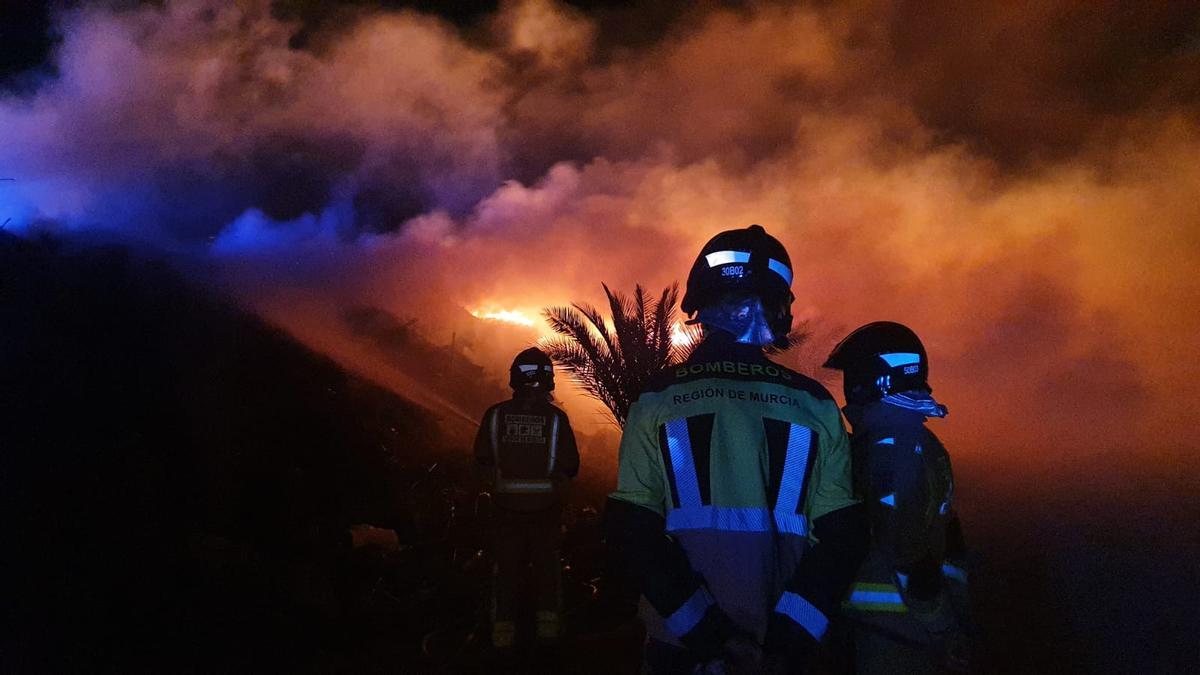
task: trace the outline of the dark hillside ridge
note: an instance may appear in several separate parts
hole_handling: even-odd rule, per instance
[[[77,249],[53,240],[29,241],[0,232],[0,518],[4,520],[3,618],[0,670],[127,670],[130,666],[198,668],[196,661],[175,662],[179,644],[223,624],[255,623],[260,632],[275,618],[266,586],[231,596],[233,605],[216,608],[209,579],[193,572],[213,555],[270,562],[273,571],[318,559],[340,545],[349,523],[368,522],[404,530],[408,518],[400,489],[416,466],[445,453],[433,415],[384,389],[356,377],[230,303],[183,279],[163,263],[145,260],[118,246]],[[195,646],[198,654],[221,648],[215,644]],[[155,647],[173,655],[156,662]]]

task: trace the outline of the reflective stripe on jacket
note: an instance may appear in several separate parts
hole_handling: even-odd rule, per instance
[[[701,344],[688,362],[660,373],[632,406],[621,442],[618,484],[610,499],[639,508],[621,511],[630,519],[641,519],[637,512],[662,519],[662,530],[645,529],[644,539],[626,542],[628,547],[655,548],[665,531],[687,560],[672,561],[680,572],[664,576],[651,569],[643,570],[641,584],[653,578],[674,588],[643,588],[645,599],[641,613],[651,639],[678,645],[713,622],[713,608],[718,608],[739,627],[763,639],[773,615],[782,615],[818,640],[829,621],[812,599],[789,588],[801,560],[812,545],[811,530],[816,519],[857,503],[852,494],[849,445],[835,401],[819,383],[767,360],[759,348],[720,340],[720,333]],[[646,565],[667,565],[661,560]]]

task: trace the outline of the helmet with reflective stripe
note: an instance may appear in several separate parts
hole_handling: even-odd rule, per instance
[[[552,361],[545,353],[536,348],[529,348],[518,354],[510,367],[510,386],[515,390],[534,389],[548,392],[554,390],[554,373]]]
[[[823,367],[842,370],[844,391],[847,403],[866,404],[889,394],[915,390],[932,392],[927,382],[929,369],[926,351],[918,336],[909,328],[899,323],[883,321],[867,324],[853,331],[835,347]]]
[[[724,231],[713,237],[702,249],[689,274],[681,309],[689,315],[719,301],[730,294],[742,293],[758,296],[770,314],[771,328],[778,336],[784,336],[790,331],[792,319],[790,307],[794,298],[791,291],[792,271],[790,258],[784,246],[756,223],[747,228]]]

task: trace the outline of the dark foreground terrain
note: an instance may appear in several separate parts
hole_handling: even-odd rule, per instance
[[[472,481],[464,448],[440,435],[438,416],[346,371],[168,269],[118,248],[73,249],[54,242],[28,242],[0,233],[0,511],[4,529],[0,669],[5,672],[632,672],[637,666],[639,630],[593,601],[602,564],[596,511],[605,486],[583,485],[569,514],[565,553],[571,637],[556,651],[526,650],[515,663],[492,661],[473,632],[482,620],[489,565],[482,528],[489,506]],[[1196,639],[1200,618],[1200,515],[1193,455],[1182,450],[1135,462],[1120,449],[1071,455],[1040,450],[960,448],[957,457],[963,518],[974,553],[973,587],[980,627],[979,672],[1197,672],[1200,662]],[[392,529],[402,543],[400,550],[350,549],[348,529],[359,522]]]
[[[489,506],[472,481],[466,450],[441,435],[438,416],[364,380],[170,270],[119,247],[77,248],[53,241],[30,242],[0,232],[0,510],[5,532],[1,595],[0,671],[17,672],[418,671],[491,669],[472,633],[481,619],[489,569],[480,528]],[[594,515],[573,509],[570,551],[576,557],[570,590],[576,624],[592,621],[581,609],[593,591],[599,537]],[[350,548],[350,526],[365,522],[397,533],[401,549]],[[613,672],[614,648],[605,642],[589,658],[603,672]],[[637,658],[638,634],[620,634],[627,657]],[[528,654],[553,671],[564,654]],[[588,653],[587,639],[573,643],[572,659]]]

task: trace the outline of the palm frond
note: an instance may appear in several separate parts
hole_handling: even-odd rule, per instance
[[[684,325],[682,329],[687,341],[676,344],[672,338],[678,316],[679,287],[676,282],[657,295],[651,295],[640,285],[636,285],[632,295],[626,296],[602,283],[611,317],[606,318],[598,308],[582,303],[544,309],[542,313],[552,330],[561,337],[542,343],[548,354],[587,393],[605,406],[614,422],[623,428],[631,405],[656,372],[687,360],[704,337],[698,325]],[[768,347],[767,352],[778,354],[791,347],[807,346],[814,332],[809,322],[802,322],[788,335],[789,347],[780,348]],[[802,372],[807,372],[809,362],[818,363],[804,348],[790,352],[788,360],[799,360]]]
[[[703,336],[702,329],[697,325],[691,325],[683,324],[682,331],[686,337],[686,341],[680,344],[672,344],[670,360],[673,363],[681,363],[688,360],[702,340]]]
[[[544,342],[543,347],[552,360],[569,373],[571,379],[590,395],[599,400],[611,410],[618,403],[604,381],[596,376],[595,362],[590,354],[570,339],[561,338]]]
[[[655,305],[653,312],[652,326],[654,343],[653,345],[656,357],[670,360],[672,345],[671,338],[676,316],[675,306],[678,298],[678,284],[674,283],[665,289]]]
[[[675,362],[680,352],[671,341],[678,297],[678,284],[673,284],[658,295],[650,295],[641,285],[636,285],[633,294],[628,296],[603,285],[610,315],[607,319],[596,307],[582,303],[544,309],[542,313],[552,330],[561,337],[543,343],[546,351],[584,391],[604,404],[617,424],[623,427],[630,406],[644,388],[652,375]]]

